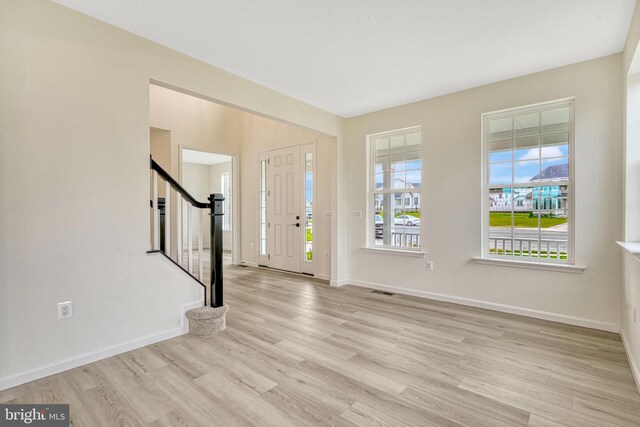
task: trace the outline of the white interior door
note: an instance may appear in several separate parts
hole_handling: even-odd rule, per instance
[[[268,180],[269,184],[269,241],[270,267],[295,272],[301,272],[302,247],[300,239],[303,221],[301,219],[301,178],[300,147],[296,146],[272,151],[269,154]]]

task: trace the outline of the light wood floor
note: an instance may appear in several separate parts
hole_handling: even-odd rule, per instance
[[[88,426],[108,425],[199,426],[277,425],[402,426],[458,425],[477,426],[640,426],[640,399],[618,335],[401,295],[385,295],[354,287],[331,288],[319,281],[254,268],[226,267],[226,302],[230,305],[227,330],[214,338],[200,339],[186,335],[1,392],[0,402],[70,403],[73,424]]]

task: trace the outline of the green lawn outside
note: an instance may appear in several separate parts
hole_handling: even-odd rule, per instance
[[[306,231],[306,242],[311,242],[312,240],[312,228],[307,228]],[[312,250],[311,252],[310,250],[306,252],[306,260],[308,261],[312,261]]]
[[[513,213],[514,221],[514,226],[519,227],[538,228],[538,218],[534,216],[530,218],[529,213]],[[490,212],[490,226],[495,227],[510,227],[512,222],[511,213],[495,212]],[[558,225],[563,224],[567,222],[567,218],[548,218],[544,217],[540,219],[541,221],[541,228],[547,228]]]

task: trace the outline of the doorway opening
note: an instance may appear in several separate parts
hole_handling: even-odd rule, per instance
[[[222,194],[225,199],[223,203],[223,247],[225,264],[236,263],[237,255],[235,232],[236,228],[236,210],[234,206],[235,163],[234,157],[197,148],[180,146],[180,180],[184,188],[198,200],[206,201],[211,194],[218,193]],[[205,249],[210,247],[210,221],[203,221],[203,244]],[[187,247],[188,232],[182,234],[184,241],[183,247]],[[199,220],[193,211],[192,224]],[[196,234],[191,238],[197,238]]]

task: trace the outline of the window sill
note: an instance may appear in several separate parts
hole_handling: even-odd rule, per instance
[[[473,259],[477,264],[501,266],[507,267],[520,268],[543,270],[561,272],[580,274],[586,269],[586,267],[573,265],[538,262],[532,262],[516,260],[512,260],[493,258],[488,258],[474,257]]]
[[[419,257],[424,257],[427,253],[420,251],[406,250],[398,249],[380,248],[366,247],[361,247],[362,250],[373,253],[386,254],[401,256],[414,257],[418,258]]]
[[[616,241],[617,244],[626,250],[626,251],[635,256],[640,255],[640,243],[636,242]]]

